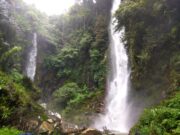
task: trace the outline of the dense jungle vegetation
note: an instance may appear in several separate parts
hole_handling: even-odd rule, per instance
[[[106,72],[108,40],[108,28],[111,5],[111,1],[105,0],[99,0],[96,4],[90,0],[86,0],[79,4],[75,4],[68,13],[58,16],[54,16],[48,17],[32,6],[28,6],[21,0],[20,0],[1,2],[1,44],[0,51],[1,85],[1,110],[2,114],[1,121],[1,126],[15,126],[19,128],[16,124],[20,121],[21,116],[31,119],[38,116],[37,112],[41,114],[43,110],[37,103],[40,98],[45,99],[52,99],[49,106],[51,108],[61,112],[65,118],[71,117],[70,120],[78,121],[81,123],[87,123],[82,116],[77,118],[72,116],[80,115],[86,111],[86,113],[90,113],[98,111],[97,107],[103,99],[103,95],[105,87]],[[28,78],[24,76],[28,50],[30,47],[34,31],[38,34],[38,52],[37,71],[35,84]],[[34,111],[33,117],[24,115],[28,111]],[[75,108],[72,115],[72,108]],[[12,117],[16,116],[17,120]],[[34,86],[35,85],[40,88],[39,89]],[[12,120],[15,124],[11,123]],[[44,80],[44,74],[46,77]]]
[[[108,49],[109,45],[109,36],[108,34],[112,2],[112,0],[96,0],[96,4],[91,0],[83,0],[81,4],[78,3],[71,7],[67,13],[61,15],[51,16],[42,13],[33,6],[26,5],[22,0],[0,0],[0,135],[18,135],[28,128],[21,125],[33,119],[37,120],[39,115],[41,121],[46,120],[47,116],[44,109],[37,103],[40,100],[47,103],[48,108],[59,112],[66,120],[80,125],[87,126],[91,123],[92,117],[104,110],[104,99],[106,87],[106,77],[109,71],[109,53]],[[117,31],[125,28],[124,42],[127,48],[130,61],[132,89],[131,97],[137,99],[141,98],[143,102],[148,102],[147,104],[155,104],[157,106],[146,109],[135,126],[131,129],[130,134],[135,135],[176,135],[180,134],[180,45],[180,0],[124,0],[115,15],[118,21]],[[28,58],[27,54],[31,45],[34,31],[36,32],[38,41],[37,70],[34,83],[26,77],[25,72],[26,62]],[[156,104],[163,99],[163,102],[159,105]]]

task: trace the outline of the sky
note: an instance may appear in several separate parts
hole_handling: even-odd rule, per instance
[[[44,12],[48,15],[56,15],[61,14],[66,11],[75,3],[75,0],[23,0],[28,4],[34,4],[36,8],[43,12]]]

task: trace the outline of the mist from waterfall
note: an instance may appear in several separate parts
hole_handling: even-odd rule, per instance
[[[37,35],[35,32],[33,35],[32,45],[29,52],[28,57],[27,65],[26,66],[26,73],[27,77],[29,77],[33,82],[34,80],[34,79],[36,71],[36,64],[37,50]]]
[[[121,0],[114,0],[113,5],[111,12],[111,18],[109,36],[110,34],[110,45],[111,71],[109,76],[107,80],[108,81],[106,102],[105,113],[100,115],[99,118],[97,118],[95,122],[94,127],[100,130],[104,130],[102,129],[105,128],[109,130],[117,131],[123,133],[128,133],[129,129],[130,129],[129,118],[129,105],[127,100],[128,98],[129,85],[129,81],[130,71],[128,65],[128,58],[126,50],[122,40],[124,33],[124,28],[120,31],[115,31],[115,27],[117,24],[117,20],[113,17],[115,12],[118,8],[121,3]]]

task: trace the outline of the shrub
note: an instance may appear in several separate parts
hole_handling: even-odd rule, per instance
[[[38,114],[34,116],[40,115],[38,113],[43,111],[40,106],[36,104],[34,95],[37,95],[37,92],[33,91],[33,89],[37,89],[32,86],[31,87],[25,86],[25,81],[24,83],[22,79],[19,79],[22,77],[13,78],[14,74],[13,76],[0,72],[0,126],[12,124],[12,122],[16,122],[20,120],[18,119],[28,116],[32,116],[36,113]],[[17,75],[19,76],[20,75],[16,73],[16,75]],[[31,111],[31,113],[28,112]]]
[[[131,130],[131,135],[134,135],[138,133],[141,135],[176,135],[180,133],[180,93],[179,91],[174,97],[168,100],[164,101],[161,105],[150,109],[146,109],[141,117],[139,121]]]
[[[20,131],[14,128],[10,128],[4,127],[5,128],[1,128],[0,131],[0,135],[18,135],[23,132],[21,131]]]
[[[70,100],[75,98],[76,93],[80,92],[80,89],[77,84],[72,82],[73,83],[67,83],[65,84],[53,93],[53,97],[55,104],[63,108],[65,108]]]

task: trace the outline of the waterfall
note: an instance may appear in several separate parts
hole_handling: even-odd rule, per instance
[[[128,90],[130,71],[128,67],[128,58],[126,50],[121,38],[123,38],[124,32],[124,28],[119,32],[115,32],[115,26],[117,25],[117,21],[113,16],[115,12],[118,8],[121,3],[121,0],[114,0],[113,5],[111,12],[111,18],[109,36],[110,34],[110,41],[111,61],[111,71],[109,76],[107,80],[108,81],[107,92],[106,102],[105,113],[100,115],[100,117],[96,119],[94,126],[96,128],[102,130],[105,128],[109,130],[116,131],[123,133],[128,133],[128,132],[130,128],[128,121],[129,115],[128,116],[129,111],[129,107],[127,99],[128,97]]]
[[[33,82],[34,80],[34,79],[36,71],[36,64],[37,50],[37,34],[35,33],[34,32],[33,37],[32,45],[29,52],[28,59],[26,67],[26,73],[27,77],[29,77]]]

